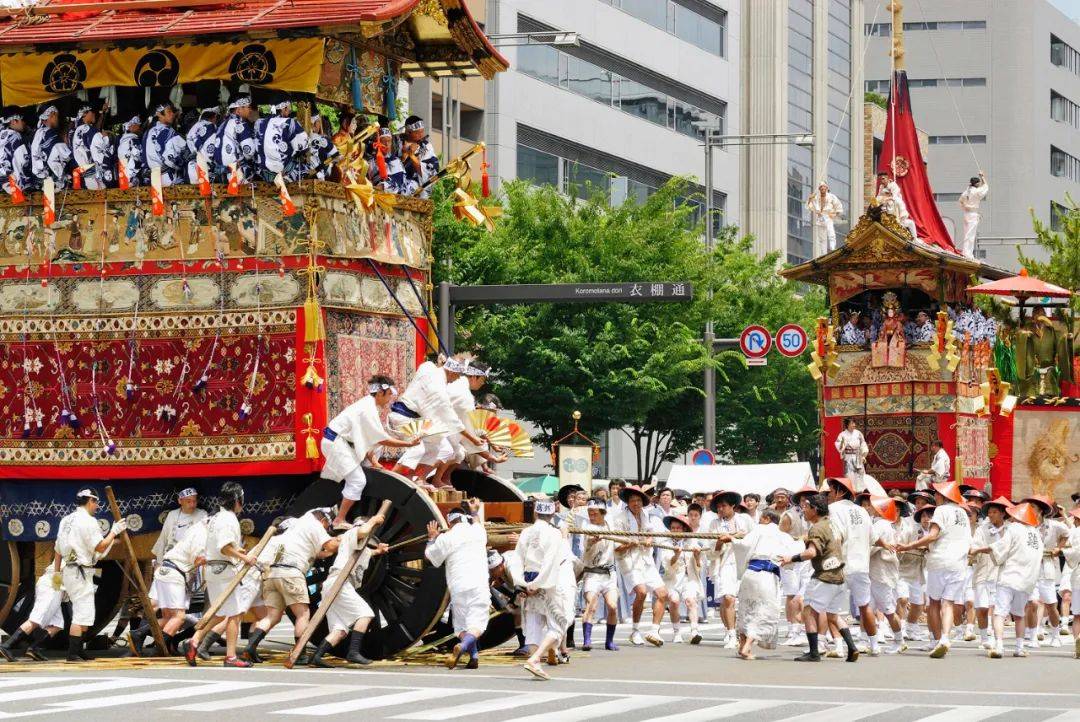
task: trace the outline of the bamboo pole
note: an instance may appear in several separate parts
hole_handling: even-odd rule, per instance
[[[127,562],[134,580],[143,612],[152,633],[158,652],[158,656],[167,656],[168,652],[162,631],[157,619],[152,602],[149,598],[147,586],[140,570],[137,557],[128,532],[126,530],[119,534],[128,557]],[[120,511],[115,494],[111,486],[105,486],[105,492],[114,520],[119,521],[123,518]]]
[[[196,625],[196,631],[203,630],[216,615],[218,611],[247,575],[252,566],[244,564],[240,568],[224,593],[210,605]],[[276,531],[276,527],[271,525],[257,544],[251,551],[250,555],[257,558]]]
[[[329,608],[336,599],[344,585],[349,579],[364,549],[362,547],[355,550],[338,574],[334,584],[324,596],[317,610],[311,617],[303,633],[298,640],[284,663],[285,668],[292,669],[314,632],[325,616]],[[384,519],[392,504],[391,500],[384,500],[375,516],[379,516]],[[353,533],[352,530],[345,533]]]

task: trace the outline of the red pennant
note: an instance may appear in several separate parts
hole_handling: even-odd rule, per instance
[[[239,168],[234,165],[231,169],[228,181],[227,190],[227,194],[231,196],[235,196],[239,195],[239,187],[242,181],[241,174]]]
[[[118,160],[117,174],[118,180],[118,189],[125,190],[130,188],[130,182],[126,170],[126,166],[122,160]]]
[[[382,180],[387,180],[389,173],[384,153],[380,143],[376,143],[376,163],[379,176]]]
[[[486,159],[486,147],[483,152],[481,168],[482,170],[481,176],[482,196],[485,198],[490,197],[490,179],[487,171],[489,166]]]
[[[24,193],[17,183],[13,174],[9,176],[9,184],[11,188],[10,196],[13,204],[18,204],[24,203],[26,199]]]
[[[280,173],[275,176],[274,181],[279,191],[279,198],[282,205],[284,216],[292,216],[297,212],[297,208],[293,202],[289,193],[283,177]]]
[[[73,189],[78,190],[82,189],[83,186],[82,181],[82,169],[77,165],[72,171],[72,181]]]

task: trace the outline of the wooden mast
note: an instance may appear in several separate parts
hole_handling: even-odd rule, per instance
[[[893,62],[893,71],[905,70],[904,57],[903,30],[903,4],[902,0],[891,0],[887,8],[891,13],[892,17],[891,28],[891,34],[892,42],[891,55]]]

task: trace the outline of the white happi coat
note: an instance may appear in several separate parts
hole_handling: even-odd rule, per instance
[[[844,463],[845,476],[856,480],[860,480],[865,468],[864,461],[870,450],[861,431],[856,429],[851,431],[845,430],[840,433],[835,442],[836,449],[840,453]]]
[[[656,571],[655,559],[651,548],[635,545],[624,551],[615,553],[616,560],[619,573],[624,577],[634,576],[633,571],[639,574],[651,574],[650,570]],[[624,508],[613,521],[612,528],[619,531],[640,532],[658,531],[654,517],[649,515],[646,509],[642,509],[642,521],[639,523],[636,517],[630,512],[628,508]],[[638,541],[638,538],[626,538],[631,542]]]
[[[431,419],[446,429],[446,433],[457,433],[464,428],[453,409],[448,395],[446,376],[442,368],[429,361],[420,365],[403,393],[397,400],[425,419]]]
[[[963,255],[973,259],[976,242],[978,225],[981,217],[979,211],[981,203],[989,191],[988,184],[984,181],[977,187],[970,186],[960,195],[959,204],[963,212],[963,230],[959,249]]]
[[[780,589],[780,576],[771,572],[749,570],[747,566],[751,560],[763,560],[779,565],[780,559],[793,553],[799,545],[790,535],[780,530],[777,524],[758,524],[746,536],[733,542],[733,546],[738,550],[740,581],[738,592],[738,601],[736,625],[737,631],[752,638],[763,648],[773,649],[777,643],[779,621],[782,615]]]
[[[487,532],[481,523],[459,522],[427,544],[424,556],[435,566],[445,566],[447,584],[450,594],[451,615],[455,633],[470,631],[474,633],[486,630],[491,599],[487,562]]]
[[[516,549],[522,558],[526,590],[538,592],[527,600],[526,614],[542,616],[546,635],[561,637],[573,619],[576,589],[569,545],[560,531],[543,519],[538,519],[534,524],[521,532]]]
[[[360,465],[370,450],[381,442],[390,438],[389,432],[384,428],[374,396],[368,395],[347,407],[326,425],[338,435],[333,442],[323,437],[320,446],[326,462],[321,473],[322,478],[340,481]]]
[[[161,532],[152,549],[152,554],[160,562],[174,545],[180,542],[195,525],[206,521],[209,515],[205,510],[197,508],[190,514],[184,512],[179,508],[171,510],[166,516]]]
[[[474,425],[469,417],[469,413],[476,409],[475,398],[469,386],[469,378],[463,376],[447,385],[447,392],[452,407],[464,429],[477,436]],[[480,453],[485,450],[485,447],[475,445],[457,435],[452,435],[450,439],[452,444],[463,447],[466,454]]]
[[[998,586],[1003,586],[1030,595],[1035,589],[1040,572],[1043,553],[1043,547],[1041,535],[1038,529],[1016,522],[1006,522],[1005,527],[999,539],[990,545],[990,553],[995,564],[999,565]]]
[[[371,550],[366,547],[367,537],[361,539],[355,527],[343,535],[335,558],[323,584],[323,589],[328,590],[332,588],[355,551],[360,550],[358,559],[349,576],[326,613],[327,622],[331,633],[348,631],[361,619],[374,617],[374,613],[368,603],[360,596],[358,591],[362,584],[364,575],[370,563]]]
[[[815,192],[807,201],[806,206],[812,215],[815,238],[815,242],[828,251],[834,250],[836,245],[835,221],[843,214],[843,206],[837,195],[827,191],[823,202],[819,192]]]

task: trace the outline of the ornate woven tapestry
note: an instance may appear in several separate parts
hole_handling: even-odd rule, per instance
[[[912,469],[927,468],[930,462],[929,453],[930,442],[937,436],[937,418],[933,415],[915,415],[913,424],[911,415],[871,416],[867,418],[865,434],[870,451],[865,463],[866,472],[881,482],[910,481],[916,476]]]

